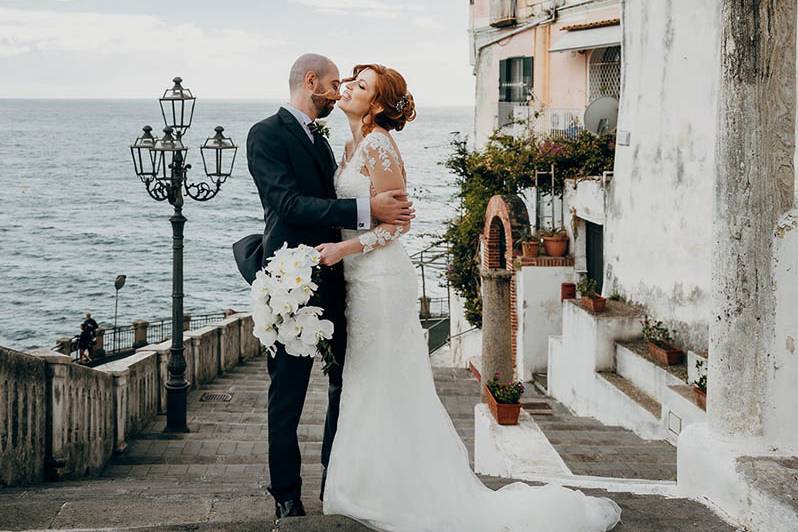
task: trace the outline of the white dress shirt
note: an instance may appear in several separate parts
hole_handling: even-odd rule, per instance
[[[356,198],[357,212],[357,230],[370,229],[372,224],[370,206],[370,198]],[[292,114],[308,136],[311,142],[315,143],[314,136],[309,127],[313,120],[307,114],[290,104],[284,104],[282,107]]]

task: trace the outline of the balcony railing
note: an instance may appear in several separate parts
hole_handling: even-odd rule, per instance
[[[574,108],[550,108],[534,113],[530,113],[530,125],[533,131],[536,136],[547,136],[555,138],[575,138],[584,128],[583,119],[584,109]]]
[[[494,27],[504,27],[516,24],[517,20],[517,0],[490,0],[490,25]]]

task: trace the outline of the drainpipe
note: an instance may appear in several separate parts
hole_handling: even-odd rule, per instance
[[[475,52],[473,74],[476,75],[478,66],[480,61],[480,57],[483,49],[499,42],[510,38],[529,29],[549,22],[553,22],[556,18],[557,10],[555,7],[546,18],[538,19],[525,24],[509,32],[504,33],[478,46]],[[471,32],[475,34],[477,32]]]
[[[545,10],[549,13],[546,17],[532,21],[509,32],[504,33],[477,47],[474,57],[474,70],[473,74],[476,75],[480,57],[482,50],[487,47],[514,36],[527,30],[534,27],[555,21],[557,17],[558,13],[590,4],[595,3],[597,0],[586,0],[579,3],[567,5],[560,7],[554,6],[548,10]],[[472,36],[475,36],[478,32],[471,29]]]

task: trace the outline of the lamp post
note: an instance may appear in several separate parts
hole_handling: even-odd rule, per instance
[[[145,186],[149,196],[158,201],[167,200],[173,207],[173,213],[170,219],[173,233],[172,294],[172,341],[168,365],[168,379],[165,385],[167,396],[167,420],[164,432],[189,432],[186,422],[187,393],[190,385],[186,379],[186,362],[184,356],[183,335],[183,230],[186,220],[182,211],[185,196],[198,201],[207,201],[216,196],[222,185],[231,174],[237,151],[237,147],[229,137],[225,137],[221,126],[215,127],[215,135],[207,139],[200,151],[207,180],[189,182],[187,174],[192,165],[185,163],[188,150],[181,139],[191,125],[196,99],[189,90],[183,87],[181,78],[176,77],[172,88],[166,90],[159,101],[165,125],[162,138],[153,137],[151,126],[144,126],[142,135],[130,146],[135,172]]]
[[[115,280],[115,301],[114,324],[114,338],[113,351],[116,352],[117,350],[117,345],[118,331],[117,327],[118,305],[118,298],[119,290],[124,287],[126,280],[126,275],[118,275]]]

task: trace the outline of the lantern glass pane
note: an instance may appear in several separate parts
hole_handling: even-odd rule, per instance
[[[175,96],[171,90],[167,92],[164,97],[159,100],[165,125],[173,128],[176,133],[182,135],[191,125],[196,99],[190,95],[185,88],[181,93]],[[186,97],[185,93],[189,94]]]
[[[221,125],[215,128],[215,135],[208,138],[201,148],[201,153],[203,160],[205,171],[208,176],[222,182],[231,175],[237,151],[237,147],[230,137],[225,137],[223,133],[224,129]]]
[[[131,147],[131,152],[134,164],[136,175],[141,178],[150,177],[155,175],[155,170],[156,158],[155,153],[149,148],[143,148],[135,145]]]

